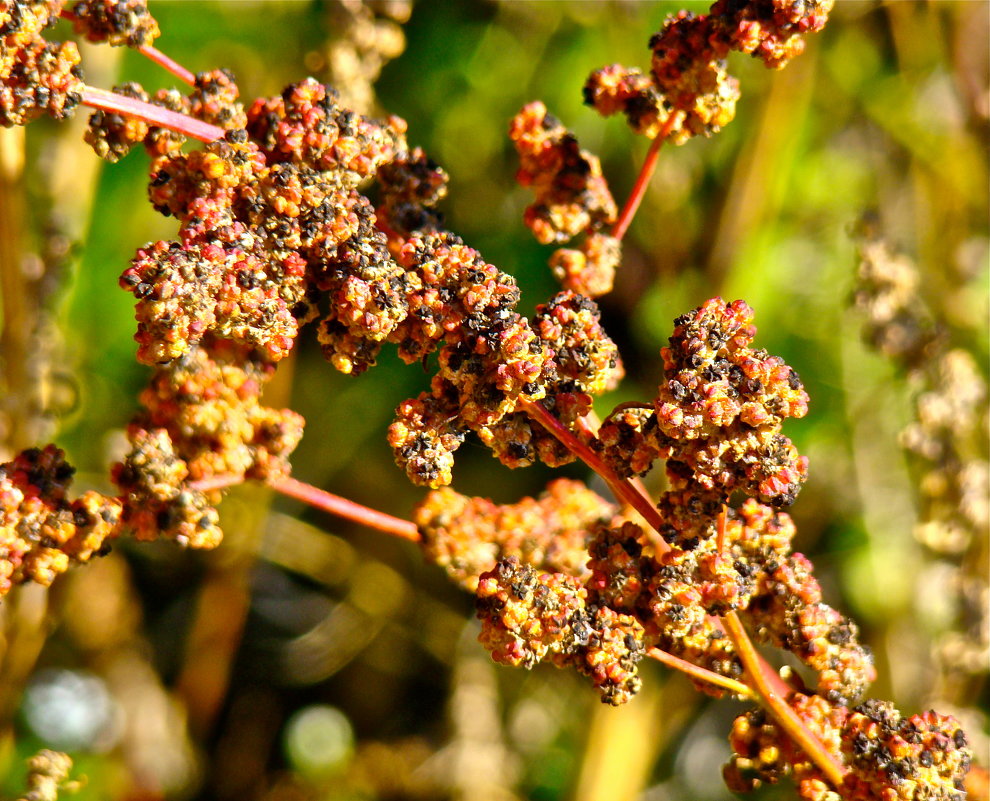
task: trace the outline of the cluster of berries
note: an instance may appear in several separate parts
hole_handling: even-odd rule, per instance
[[[759,0],[755,2],[716,0],[706,16],[683,12],[669,18],[662,29],[651,38],[652,61],[650,75],[616,64],[605,67],[591,74],[585,86],[585,101],[605,116],[623,112],[634,132],[653,138],[665,129],[669,138],[680,144],[697,135],[711,135],[733,119],[739,94],[738,82],[726,72],[725,57],[733,50],[751,54],[762,59],[768,67],[780,68],[803,50],[802,34],[820,31],[835,0]]]
[[[839,762],[848,766],[841,787],[832,789],[823,775],[760,708],[737,717],[730,738],[734,756],[723,772],[730,789],[745,793],[764,783],[776,783],[782,776],[793,774],[801,798],[810,801],[909,801],[914,798],[935,801],[962,801],[967,797],[964,781],[972,756],[965,734],[953,717],[940,715],[932,711],[905,718],[888,702],[871,700],[853,708],[829,703],[823,697],[796,693],[788,700],[791,707]]]

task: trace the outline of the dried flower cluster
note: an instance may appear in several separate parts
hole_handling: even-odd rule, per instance
[[[784,418],[805,415],[808,399],[792,370],[778,358],[752,348],[752,312],[745,304],[714,299],[679,320],[663,354],[666,378],[651,415],[639,415],[642,425],[620,437],[632,454],[645,450],[666,458],[671,488],[659,503],[664,524],[653,538],[636,522],[612,520],[596,501],[587,520],[574,519],[572,502],[554,486],[540,501],[502,507],[447,491],[430,495],[416,514],[427,552],[466,586],[489,587],[478,608],[484,623],[484,641],[504,643],[492,653],[497,660],[530,665],[547,654],[570,653],[584,628],[574,625],[554,633],[556,650],[545,651],[526,640],[543,637],[546,621],[523,627],[522,617],[543,615],[543,608],[527,596],[514,597],[511,577],[522,574],[528,587],[533,569],[547,572],[538,579],[545,593],[561,593],[570,601],[562,607],[576,620],[602,609],[637,620],[644,633],[636,642],[661,649],[715,672],[737,678],[742,670],[716,617],[738,609],[759,639],[791,651],[817,673],[820,693],[841,703],[858,699],[875,676],[870,653],[857,642],[857,626],[824,603],[809,560],[790,551],[794,528],[789,517],[752,498],[731,514],[720,539],[717,519],[730,494],[739,489],[779,505],[793,500],[806,463],[778,431]],[[600,685],[607,700],[617,704],[633,694],[633,683],[618,693],[612,683]],[[635,457],[597,441],[613,466],[632,462]],[[561,549],[586,550],[588,562],[569,552],[562,566]],[[545,536],[557,534],[557,549],[547,549]],[[521,660],[504,641],[530,655]],[[777,447],[762,450],[753,443],[772,442]],[[525,514],[539,508],[543,521]],[[698,451],[714,455],[699,460]]]
[[[943,694],[957,696],[967,677],[985,674],[990,666],[990,593],[985,567],[990,536],[990,445],[986,415],[987,382],[972,353],[951,345],[944,313],[922,295],[918,268],[907,256],[894,252],[882,235],[877,220],[865,218],[856,230],[859,261],[853,303],[863,318],[864,339],[905,372],[916,387],[914,419],[901,431],[901,443],[918,471],[919,516],[913,533],[929,552],[927,583],[940,582],[948,565],[953,579],[942,591],[953,605],[952,627],[941,635],[934,651],[939,676],[932,693],[940,701]]]
[[[651,409],[645,407],[632,412],[622,407],[605,421],[595,446],[616,472],[624,476],[647,472],[655,458],[667,459],[667,474],[673,489],[718,503],[738,489],[775,506],[792,504],[806,476],[807,462],[780,431],[784,419],[807,414],[807,396],[796,373],[780,359],[750,345],[755,334],[752,309],[742,301],[727,303],[716,297],[676,321],[669,347],[663,348],[664,377]]]
[[[64,453],[52,444],[43,449],[30,449],[22,452],[13,460],[0,466],[0,596],[14,585],[31,580],[47,586],[73,562],[85,562],[95,555],[102,555],[108,548],[106,540],[117,528],[121,513],[121,503],[116,499],[104,497],[94,492],[87,492],[73,501],[68,501],[67,492],[74,470],[64,459]]]
[[[73,760],[66,753],[43,749],[28,759],[28,773],[26,778],[27,792],[17,801],[56,801],[63,791],[67,794],[77,791],[82,785],[82,781],[73,781],[68,778],[73,767]]]
[[[567,479],[558,479],[550,483],[539,499],[525,498],[515,504],[497,505],[486,499],[464,496],[448,488],[431,491],[417,509],[415,521],[421,532],[423,548],[428,558],[446,570],[451,579],[473,592],[477,588],[479,575],[493,569],[498,561],[504,558],[515,557],[523,564],[584,579],[590,574],[586,566],[589,533],[600,524],[607,524],[616,514],[616,508],[579,482]]]

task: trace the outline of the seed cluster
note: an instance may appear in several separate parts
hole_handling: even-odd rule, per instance
[[[650,75],[616,64],[599,69],[589,76],[584,89],[585,102],[606,117],[622,111],[635,132],[654,139],[670,121],[668,138],[680,144],[697,135],[709,136],[733,119],[739,94],[738,82],[727,73],[725,59],[729,52],[735,50],[760,58],[768,67],[780,68],[803,51],[802,34],[822,30],[834,0],[766,0],[744,3],[732,0],[717,0],[705,16],[683,11],[667,19],[662,29],[651,38],[652,61]],[[668,120],[673,113],[679,115],[675,121]]]
[[[715,297],[694,311],[677,319],[668,347],[663,348],[664,376],[651,410],[640,408],[632,412],[622,408],[608,418],[595,448],[624,476],[647,471],[655,458],[666,458],[668,477],[673,488],[712,492],[724,499],[737,489],[774,505],[792,504],[806,476],[807,462],[780,431],[784,419],[806,415],[808,398],[796,373],[779,358],[751,346],[755,332],[752,309],[742,301],[727,303]]]
[[[146,0],[79,0],[71,6],[71,14],[76,32],[84,35],[87,40],[94,43],[105,43],[115,46],[128,46],[134,48],[150,45],[160,34],[158,23],[148,11]]]
[[[586,567],[589,533],[599,524],[606,523],[614,517],[616,508],[578,481],[558,479],[551,482],[539,498],[524,498],[515,504],[497,505],[487,499],[464,496],[447,487],[432,491],[417,507],[414,520],[419,528],[426,557],[445,569],[451,579],[472,592],[477,588],[479,575],[493,569],[500,558],[515,557],[522,564],[538,570],[560,573],[583,579],[590,573]]]
[[[616,347],[602,329],[593,297],[610,290],[621,244],[604,230],[618,216],[599,163],[539,102],[526,106],[512,122],[511,136],[523,160],[518,179],[537,195],[525,218],[540,242],[561,244],[582,233],[581,247],[557,250],[550,263],[565,288],[527,319],[518,313],[519,291],[513,279],[443,228],[437,206],[446,193],[447,175],[423,151],[407,147],[403,120],[373,121],[342,105],[334,91],[310,78],[244,108],[229,72],[200,73],[190,94],[123,84],[117,92],[216,125],[226,135],[198,149],[187,149],[184,135],[108,112],[94,113],[86,139],[102,157],[115,162],[140,142],[152,157],[149,197],[156,210],[179,221],[178,237],[141,247],[119,283],[136,298],[138,359],[155,370],[127,434],[132,449],[111,471],[121,496],[66,498],[72,471],[56,447],[25,451],[0,468],[0,594],[29,579],[46,585],[70,565],[106,552],[108,541],[126,530],[141,540],[168,538],[197,549],[219,544],[218,492],[197,487],[285,477],[304,422],[295,412],[261,406],[260,393],[306,323],[319,319],[317,336],[325,356],[340,372],[358,374],[372,366],[383,343],[394,344],[406,363],[437,363],[429,389],[400,405],[388,437],[398,463],[415,483],[435,488],[415,513],[425,553],[476,595],[482,640],[497,662],[529,668],[544,660],[588,675],[607,704],[622,704],[639,690],[638,661],[658,648],[721,676],[742,678],[742,665],[718,617],[736,612],[759,640],[790,651],[817,675],[817,695],[794,694],[789,702],[804,724],[848,771],[843,787],[831,790],[820,770],[759,710],[737,718],[726,776],[732,789],[748,789],[792,771],[808,799],[944,799],[958,801],[971,754],[957,722],[933,712],[905,719],[888,704],[872,701],[850,709],[876,674],[854,624],[825,604],[809,560],[791,550],[794,524],[779,508],[795,500],[808,464],[781,431],[784,420],[807,412],[807,395],[792,368],[751,344],[756,332],[748,305],[714,298],[675,322],[656,399],[615,409],[594,438],[577,425],[591,410],[591,397],[614,387],[623,374]],[[733,118],[738,89],[723,60],[735,48],[779,68],[802,49],[801,34],[821,29],[833,0],[717,0],[708,15],[678,14],[653,39],[650,75],[614,65],[591,75],[585,99],[605,115],[623,111],[637,131],[653,137],[665,129],[676,142],[716,131]],[[663,522],[650,534],[577,481],[554,481],[540,497],[505,506],[438,488],[451,482],[454,451],[472,431],[507,465],[564,464],[575,456],[525,412],[535,402],[590,444],[620,479],[646,472],[664,458],[669,485],[657,504]],[[69,113],[83,90],[75,46],[49,43],[40,34],[59,14],[59,2],[0,2],[0,122],[7,125]],[[77,29],[93,41],[144,47],[158,34],[143,0],[82,0],[72,7]],[[918,446],[938,447],[939,405],[933,401],[932,431],[918,431]],[[378,208],[362,192],[371,180],[378,183]],[[751,496],[736,509],[726,507],[736,491]]]
[[[592,680],[605,702],[616,706],[628,700],[640,689],[637,664],[645,654],[642,627],[635,618],[588,602],[587,592],[574,577],[559,573],[540,573],[512,556],[499,561],[494,568],[480,576],[477,591],[479,616],[483,626],[480,640],[492,654],[494,660],[503,664],[530,668],[546,658],[558,667],[572,666]]]
[[[963,781],[973,755],[964,733],[955,719],[931,711],[905,718],[888,702],[871,700],[853,708],[831,704],[822,697],[794,693],[788,703],[835,757],[850,768],[838,792],[831,790],[823,775],[759,708],[737,717],[729,740],[735,754],[724,772],[729,788],[738,792],[748,792],[763,783],[776,783],[784,774],[793,773],[801,798],[811,801],[935,801],[963,801],[966,797]]]
[[[151,96],[136,81],[115,86],[113,90],[118,95],[137,99],[217,126],[229,131],[242,129],[246,124],[246,116],[242,105],[238,102],[239,90],[230,72],[222,69],[199,73],[195,78],[195,85],[187,96],[174,89],[161,89]],[[178,152],[186,141],[186,137],[174,131],[114,112],[98,109],[90,115],[84,139],[99,157],[114,163],[128,154],[133,146],[141,144],[153,159]]]
[[[51,444],[42,449],[33,448],[21,452],[11,461],[0,465],[0,597],[14,585],[32,581],[47,586],[74,563],[81,563],[109,552],[109,540],[117,536],[120,528],[122,506],[120,500],[89,490],[71,502],[67,496],[74,470],[65,460],[65,453]]]
[[[790,517],[774,508],[794,498],[796,479],[779,491],[767,480],[781,464],[804,473],[804,460],[778,431],[785,418],[805,415],[808,399],[794,372],[778,358],[753,348],[752,310],[740,301],[728,304],[716,298],[677,320],[669,346],[663,350],[665,380],[651,406],[622,406],[606,419],[594,444],[606,462],[623,476],[648,470],[656,458],[666,458],[670,488],[660,496],[658,537],[646,534],[639,524],[615,518],[591,492],[560,482],[541,498],[505,507],[445,490],[431,493],[416,514],[427,555],[469,590],[479,585],[478,576],[510,556],[521,566],[555,574],[565,587],[579,588],[588,604],[637,621],[645,648],[656,647],[724,676],[740,677],[742,668],[717,617],[735,610],[760,640],[790,651],[818,675],[818,692],[831,701],[849,703],[860,697],[875,675],[870,652],[858,642],[856,626],[824,603],[808,559],[790,551],[795,529]],[[534,314],[531,327],[552,353],[554,373],[543,402],[571,426],[590,409],[590,394],[612,387],[619,370],[614,347],[603,341],[593,301],[564,291]],[[460,444],[453,382],[441,383],[442,375],[434,380],[434,393],[406,403],[390,433],[400,447],[408,447],[417,431],[431,431],[432,439],[420,439],[410,464],[435,471],[439,482],[449,479],[449,450]],[[532,662],[549,653],[526,639],[542,636],[547,624],[538,620],[530,626],[522,616],[529,600],[505,618],[481,606],[487,643],[529,656],[495,654],[498,659]],[[519,411],[487,427],[488,442],[509,465],[532,460],[545,441],[557,441]],[[721,534],[718,523],[730,494],[740,488],[752,495],[736,510],[727,510]],[[588,516],[575,518],[568,497],[592,499]],[[785,442],[786,459],[756,445],[776,437]],[[569,628],[552,653],[575,648]],[[537,605],[528,613],[539,617],[544,607]],[[718,458],[723,466],[719,472],[709,468]],[[538,454],[549,462],[554,452]]]
[[[990,587],[985,568],[987,543],[990,539],[990,466],[986,401],[988,394],[987,380],[972,352],[950,345],[950,309],[940,309],[923,295],[919,269],[909,258],[894,251],[884,239],[877,219],[865,217],[856,230],[858,263],[853,302],[862,319],[864,340],[905,372],[917,391],[913,398],[914,418],[901,432],[900,440],[916,468],[919,512],[914,534],[929,552],[920,583],[940,586],[944,602],[953,610],[953,620],[939,636],[934,649],[937,677],[932,683],[934,700],[944,693],[960,698],[956,676],[985,674],[990,666]]]
[[[617,210],[597,157],[580,147],[576,137],[548,112],[543,103],[536,101],[527,105],[513,118],[509,133],[521,160],[516,181],[535,192],[535,202],[526,209],[523,220],[542,244],[563,243],[582,232],[587,236],[579,249],[558,249],[551,258],[551,268],[563,287],[591,297],[596,297],[611,291],[615,270],[621,258],[621,243],[602,230],[616,220]]]
[[[524,221],[542,244],[566,241],[589,227],[596,229],[615,220],[617,208],[602,174],[599,159],[581,148],[575,136],[564,127],[558,119],[550,115],[542,102],[534,101],[523,108],[512,120],[509,134],[522,161],[516,178],[522,186],[531,188],[536,196],[535,202],[526,210]]]
[[[439,370],[431,384],[431,390],[400,406],[395,423],[389,428],[389,439],[399,463],[414,482],[434,487],[449,483],[453,449],[459,446],[470,429],[508,466],[525,466],[539,457],[554,465],[573,459],[546,431],[515,410],[520,401],[544,400],[556,415],[570,423],[590,409],[590,395],[606,390],[621,376],[617,350],[599,325],[597,306],[586,298],[565,291],[537,309],[532,323],[513,310],[520,296],[514,281],[450,234],[413,235],[400,250],[399,262],[422,288],[408,295],[409,314],[389,339],[399,344],[399,355],[411,364],[439,348]]]
[[[48,42],[42,34],[43,30],[56,22],[62,5],[60,0],[34,0],[28,3],[21,0],[1,0],[0,5],[0,125],[7,127],[25,124],[46,114],[60,120],[70,116],[80,101],[83,85],[79,53],[75,43]]]

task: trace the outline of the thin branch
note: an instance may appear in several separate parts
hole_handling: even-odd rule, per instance
[[[185,83],[191,86],[195,86],[195,74],[150,44],[137,48],[139,52],[153,62],[160,66]]]
[[[648,524],[658,530],[663,524],[658,511],[649,498],[635,488],[630,482],[620,479],[610,467],[589,447],[564,426],[539,402],[522,401],[519,407],[548,431],[603,479],[609,486],[616,498],[632,507],[646,520]]]
[[[668,653],[656,647],[647,649],[646,655],[650,658],[654,659],[671,668],[686,674],[693,679],[711,684],[727,690],[743,698],[755,701],[756,697],[753,689],[746,684],[706,669]]]
[[[369,508],[357,503],[330,493],[290,477],[274,480],[271,485],[276,491],[304,502],[314,507],[367,526],[414,542],[419,542],[421,538],[417,527],[414,523]]]
[[[763,662],[753,645],[735,612],[731,612],[722,617],[724,627],[733,644],[743,666],[749,682],[758,695],[760,702],[771,714],[777,723],[823,773],[836,790],[843,786],[845,769],[826,749],[821,742],[788,704],[785,697],[775,690],[767,680]]]
[[[224,129],[162,107],[91,86],[84,86],[82,92],[82,104],[142,120],[166,128],[206,143],[221,139],[226,133]]]
[[[370,508],[320,489],[311,485],[290,477],[285,477],[268,482],[268,486],[280,493],[332,514],[389,534],[418,543],[421,539],[418,529],[414,523]],[[244,483],[244,478],[232,475],[220,475],[188,483],[190,489],[206,492],[232,487]]]
[[[612,237],[622,240],[640,205],[657,164],[659,151],[666,139],[678,124],[683,113],[678,111],[670,113],[661,130],[653,140],[651,144],[630,194],[613,227],[611,233]]]

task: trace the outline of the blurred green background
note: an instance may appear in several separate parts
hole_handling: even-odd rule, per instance
[[[25,757],[45,743],[72,751],[89,781],[78,798],[401,799],[729,799],[717,767],[729,755],[725,737],[739,705],[702,698],[679,676],[645,665],[643,695],[625,709],[604,708],[580,679],[545,665],[530,673],[494,667],[477,642],[472,604],[411,546],[319,514],[253,487],[233,491],[221,508],[227,539],[218,552],[194,555],[163,544],[118,547],[113,557],[63,578],[47,596],[26,587],[4,602],[7,737],[0,758],[1,792],[17,794]],[[918,472],[897,444],[919,386],[861,341],[862,318],[849,308],[857,260],[849,229],[865,211],[876,211],[892,244],[917,261],[924,300],[953,345],[970,351],[985,374],[988,351],[987,5],[983,2],[839,2],[825,31],[808,39],[806,53],[779,73],[739,54],[729,63],[743,90],[735,121],[713,138],[662,149],[659,167],[628,237],[615,291],[601,301],[606,328],[620,346],[629,377],[620,390],[596,403],[603,416],[619,401],[652,399],[672,319],[712,296],[746,299],[756,311],[757,344],[785,358],[800,374],[811,396],[811,413],[786,430],[811,461],[810,478],[794,508],[800,550],[813,558],[828,601],[857,620],[876,653],[880,677],[872,692],[911,714],[932,702],[932,645],[954,622],[949,589],[933,582],[932,559],[914,539]],[[540,98],[598,156],[620,204],[631,187],[648,143],[582,105],[581,88],[589,72],[611,62],[649,68],[648,40],[670,12],[705,4],[657,2],[422,2],[404,25],[405,51],[386,65],[375,87],[380,108],[408,120],[410,144],[421,145],[452,176],[444,211],[448,225],[522,286],[524,314],[556,291],[545,262],[553,248],[538,245],[520,221],[530,196],[515,184],[516,157],[506,134],[510,118],[524,103]],[[146,156],[136,152],[117,165],[99,165],[75,132],[38,122],[27,133],[25,174],[33,232],[55,221],[72,247],[70,275],[52,293],[56,439],[79,469],[78,488],[109,489],[105,475],[148,372],[133,361],[133,304],[115,283],[136,247],[176,230],[145,203]],[[323,361],[311,331],[270,389],[270,403],[290,405],[307,417],[307,434],[293,460],[295,477],[404,518],[422,495],[394,465],[384,434],[397,403],[427,387],[428,375],[386,352],[377,368],[356,379],[339,375]],[[193,71],[225,66],[234,72],[247,102],[311,73],[323,80],[342,16],[332,2],[158,2],[150,5],[164,33],[156,45]],[[511,472],[470,441],[457,454],[454,488],[505,502],[538,492],[554,472],[541,467]],[[85,48],[87,80],[98,87],[135,79],[149,90],[172,84],[140,55]],[[949,699],[966,719],[977,748],[986,749],[987,690],[981,674],[965,683],[965,696]],[[790,798],[792,788],[768,788],[753,797]],[[58,698],[62,729],[42,719]],[[73,713],[83,734],[59,741]],[[10,665],[19,636],[29,655]],[[587,479],[587,470],[572,465],[559,473]],[[41,234],[30,234],[26,247],[43,247]]]

